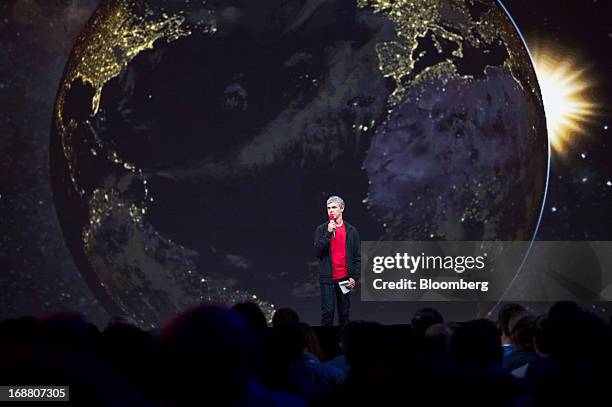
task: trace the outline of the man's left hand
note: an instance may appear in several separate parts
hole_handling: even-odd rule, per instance
[[[348,281],[348,287],[352,289],[354,288],[356,283],[354,279],[353,278],[349,278]]]

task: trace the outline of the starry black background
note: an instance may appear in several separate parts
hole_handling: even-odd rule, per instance
[[[79,273],[64,242],[55,211],[49,177],[49,135],[55,94],[74,40],[99,2],[95,0],[9,0],[0,3],[0,315],[0,319],[68,310],[81,312],[98,325],[104,325],[109,317],[90,292]],[[611,126],[612,64],[612,2],[604,0],[504,0],[505,5],[530,45],[538,43],[556,44],[581,66],[588,67],[588,76],[595,84],[591,92],[592,99],[600,105],[599,112],[586,127],[586,135],[575,139],[564,155],[553,154],[547,202],[538,236],[538,240],[612,240],[612,132]]]

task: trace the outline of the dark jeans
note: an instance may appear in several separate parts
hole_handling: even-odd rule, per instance
[[[350,298],[351,292],[343,294],[337,281],[332,282],[334,283],[320,283],[321,295],[322,326],[333,326],[334,314],[336,303],[338,309],[339,325],[342,326],[348,322],[349,320]]]

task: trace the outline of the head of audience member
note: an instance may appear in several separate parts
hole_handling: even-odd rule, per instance
[[[283,324],[288,323],[299,323],[300,321],[298,314],[294,310],[290,308],[278,308],[275,312],[272,318],[272,326],[275,328]]]
[[[260,376],[263,384],[272,389],[285,392],[292,392],[296,394],[301,394],[301,388],[292,381],[290,375],[293,365],[301,359],[306,344],[299,323],[290,321],[274,325],[271,331],[267,332],[266,339],[264,343],[263,353],[265,362],[261,365]]]
[[[146,381],[147,375],[151,372],[152,362],[154,355],[154,339],[152,335],[140,329],[135,325],[135,321],[122,317],[116,317],[111,319],[102,334],[102,347],[106,359],[124,380],[141,385]]]
[[[411,321],[412,330],[414,335],[421,338],[425,336],[425,333],[429,327],[435,324],[440,324],[444,323],[442,315],[436,310],[432,308],[423,308],[416,311]]]
[[[307,344],[299,322],[288,321],[274,325],[272,332],[272,341],[277,354],[286,361],[291,362],[300,359]]]
[[[249,353],[249,345],[252,341],[252,331],[242,317],[232,311],[216,306],[205,305],[194,308],[182,314],[161,330],[158,344],[160,363],[160,397],[163,405],[234,405],[245,396],[249,374],[248,357]]]
[[[344,355],[345,354],[346,354],[347,347],[346,346],[347,342],[347,338],[348,338],[353,327],[354,327],[362,323],[363,323],[363,321],[357,320],[352,320],[340,327],[339,337],[340,335],[340,349]]]
[[[358,382],[381,381],[391,373],[393,350],[390,346],[391,342],[383,325],[376,322],[360,321],[354,321],[345,333],[346,334],[345,347],[345,354],[351,379]]]
[[[511,320],[509,324],[511,335],[511,341],[516,351],[529,352],[535,352],[533,345],[535,326],[536,318],[532,314],[526,313],[524,314],[518,314]]]
[[[547,327],[550,332],[550,339],[549,346],[550,354],[558,357],[596,361],[601,359],[604,354],[609,355],[612,340],[610,326],[594,314],[580,307],[576,303],[568,301],[561,301],[556,303],[549,309]]]
[[[499,332],[495,323],[488,320],[481,319],[464,323],[453,335],[450,342],[450,355],[458,364],[458,365],[468,369],[483,370],[489,370],[497,368],[501,366],[503,352],[501,346]]]
[[[501,333],[501,343],[504,345],[511,344],[511,334],[509,324],[511,319],[517,314],[525,313],[527,311],[524,306],[516,303],[508,303],[503,305],[500,309],[498,313],[498,319],[497,324],[498,328]]]
[[[304,322],[300,322],[299,324],[305,343],[304,350],[315,356],[319,362],[324,362],[324,355],[322,350],[317,336],[315,332],[311,326]]]
[[[550,353],[558,357],[572,356],[581,352],[580,348],[582,344],[583,329],[582,322],[584,316],[584,312],[575,302],[567,301],[561,301],[556,303],[549,309],[548,316],[548,325],[551,336],[550,349]]]
[[[96,354],[99,349],[101,335],[97,327],[91,323],[81,314],[69,312],[62,312],[49,314],[41,318],[37,322],[37,339],[50,348],[55,350],[73,352],[82,352]]]
[[[439,362],[440,358],[445,358],[448,352],[449,347],[453,332],[445,323],[438,323],[430,326],[425,332],[425,336],[426,344],[425,348],[426,356],[431,357],[435,357]]]
[[[549,353],[550,333],[550,329],[548,326],[548,314],[542,314],[536,318],[534,326],[533,349],[538,356],[543,357],[547,356]]]
[[[251,326],[256,333],[261,334],[267,329],[267,321],[265,316],[263,312],[260,307],[256,304],[252,302],[245,302],[236,304],[231,309],[236,312],[242,316]]]

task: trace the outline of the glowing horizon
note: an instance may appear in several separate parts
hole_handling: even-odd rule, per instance
[[[531,51],[542,96],[547,125],[547,131],[552,149],[557,153],[565,153],[570,145],[574,144],[577,138],[586,134],[585,125],[591,122],[592,117],[596,115],[597,105],[590,98],[587,92],[595,84],[587,78],[588,69],[580,66],[570,54],[548,47],[537,47]]]

